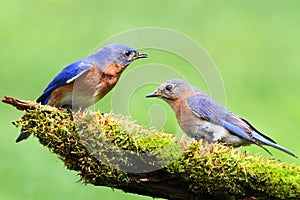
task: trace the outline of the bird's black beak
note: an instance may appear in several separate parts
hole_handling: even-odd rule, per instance
[[[157,92],[153,92],[153,93],[147,95],[146,98],[159,97],[159,94]]]
[[[143,58],[147,58],[149,56],[147,54],[139,52],[136,57],[135,59]]]

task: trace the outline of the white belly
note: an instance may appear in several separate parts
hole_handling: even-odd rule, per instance
[[[247,145],[248,144],[247,140],[246,140],[231,133],[226,129],[223,127],[198,118],[196,121],[190,120],[183,126],[181,126],[183,130],[187,133],[187,135],[194,138],[198,140],[202,139],[209,142],[222,142],[235,146]]]

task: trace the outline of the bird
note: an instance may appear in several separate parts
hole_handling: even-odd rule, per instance
[[[272,155],[270,151],[262,145],[267,145],[282,151],[294,157],[298,158],[294,153],[279,145],[273,140],[259,131],[246,120],[231,112],[202,91],[185,81],[180,79],[173,79],[163,83],[152,93],[147,95],[146,98],[157,97],[162,99],[168,103],[174,111],[180,127],[188,136],[197,140],[201,139],[209,143],[220,142],[230,145],[234,147],[245,146],[252,144],[255,144],[261,147]]]
[[[135,49],[126,45],[120,44],[110,44],[105,46],[96,52],[65,67],[49,84],[36,101],[44,105],[48,105],[69,110],[79,110],[84,109],[94,104],[102,98],[115,86],[119,79],[121,74],[129,64],[138,59],[143,58],[148,58],[147,54],[139,52]],[[22,132],[16,140],[17,143],[28,138],[30,134]]]

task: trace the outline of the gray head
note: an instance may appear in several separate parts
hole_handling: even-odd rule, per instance
[[[88,57],[86,58],[93,61],[101,66],[101,65],[108,64],[117,64],[121,66],[127,66],[132,62],[140,58],[147,58],[147,54],[141,53],[139,52],[135,49],[131,47],[121,44],[112,44],[105,46],[95,53]]]
[[[173,79],[175,80],[170,80],[161,84],[154,92],[146,96],[147,97],[157,97],[162,99],[168,102],[176,100],[192,92],[193,91],[193,87],[190,84],[183,80],[179,79]]]

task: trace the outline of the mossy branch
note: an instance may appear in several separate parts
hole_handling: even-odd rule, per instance
[[[200,141],[181,142],[172,135],[150,129],[146,129],[124,117],[116,115],[85,112],[73,113],[74,121],[68,112],[49,106],[42,106],[34,102],[20,100],[8,97],[3,97],[2,101],[12,105],[18,109],[26,111],[24,116],[13,124],[20,128],[22,132],[34,135],[42,145],[48,147],[50,151],[58,155],[68,169],[78,171],[82,181],[90,184],[120,189],[124,191],[138,194],[169,199],[283,199],[300,199],[300,167],[295,165],[269,159],[264,159],[257,155],[251,156],[230,147],[219,144],[205,144]]]

